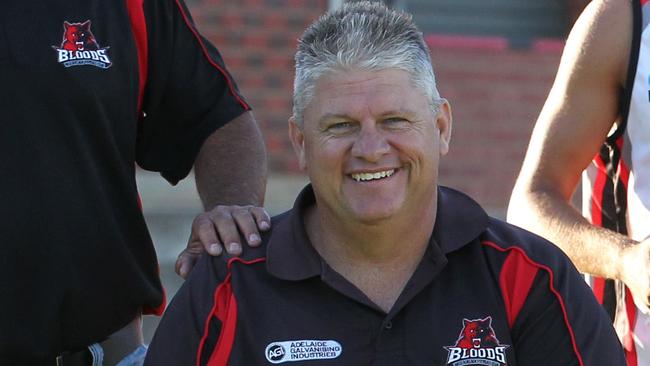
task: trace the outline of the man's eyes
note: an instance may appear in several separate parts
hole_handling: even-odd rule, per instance
[[[353,128],[353,123],[348,121],[341,121],[343,122],[338,122],[328,125],[327,130],[334,132],[339,132],[346,131],[352,128]]]
[[[408,119],[400,117],[390,117],[392,118],[387,118],[382,121],[385,126],[392,128],[404,127],[410,124],[410,122]]]
[[[335,133],[341,133],[351,131],[358,127],[358,123],[351,121],[343,121],[339,122],[335,122],[327,125],[326,130]],[[385,128],[401,128],[411,124],[408,119],[400,117],[391,117],[382,119],[379,123]]]

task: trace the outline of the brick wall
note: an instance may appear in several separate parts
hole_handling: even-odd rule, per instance
[[[559,62],[561,46],[558,41],[551,47],[539,47],[526,50],[498,49],[480,47],[458,48],[453,46],[439,47],[429,41],[440,93],[452,104],[453,120],[452,139],[449,154],[441,160],[440,183],[462,190],[476,199],[494,215],[504,217],[508,199],[525,152],[533,125],[549,90]]]
[[[522,159],[534,121],[549,89],[559,61],[561,45],[556,42],[544,43],[525,50],[514,50],[494,39],[451,39],[433,36],[428,38],[441,93],[452,103],[454,122],[451,152],[441,161],[441,182],[470,194],[495,215],[503,217],[509,194]],[[253,107],[264,132],[270,157],[270,173],[281,174],[299,173],[286,133],[286,121],[291,112],[291,100],[293,59],[296,41],[306,26],[327,9],[327,0],[195,0],[189,5],[201,32],[220,49],[228,66],[238,83],[242,92]]]
[[[270,157],[270,168],[272,173],[298,172],[297,164],[287,136],[287,121],[292,111],[293,57],[298,39],[307,26],[327,9],[328,0],[195,0],[189,5],[197,26],[204,36],[213,42],[220,50],[228,68],[236,80],[241,91],[253,108],[257,119],[262,127]]]

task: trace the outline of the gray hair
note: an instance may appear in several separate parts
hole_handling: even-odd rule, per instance
[[[295,72],[293,102],[293,114],[298,124],[302,126],[302,112],[313,97],[315,84],[324,74],[337,70],[354,70],[376,71],[393,68],[406,71],[416,87],[420,88],[430,100],[435,112],[441,102],[436,83],[428,48],[421,33],[413,22],[410,14],[389,9],[383,4],[364,1],[345,4],[339,9],[324,15],[307,28],[300,39],[295,57]]]

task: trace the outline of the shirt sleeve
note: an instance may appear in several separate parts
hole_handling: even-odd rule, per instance
[[[226,264],[219,262],[220,258],[213,259],[205,254],[199,260],[191,272],[189,277],[176,294],[164,314],[157,328],[147,353],[145,365],[195,365],[201,342],[205,337],[204,344],[207,349],[213,349],[221,330],[221,323],[217,317],[212,316],[215,292],[219,284],[223,282],[225,275],[215,264],[223,264],[223,270],[226,271]],[[210,328],[206,333],[206,326]],[[204,353],[209,356],[210,352]]]
[[[218,128],[250,109],[240,94],[217,49],[197,31],[187,7],[182,0],[144,0],[144,9],[147,34],[148,65],[142,107],[143,116],[138,126],[136,160],[143,169],[158,171],[168,180],[174,184],[187,175],[191,169],[196,156],[206,138]]]
[[[605,311],[597,302],[591,291],[583,279],[567,258],[559,253],[551,265],[535,265],[538,269],[527,297],[512,327],[512,336],[518,365],[577,365],[581,366],[596,365],[626,365],[622,348],[609,318]]]

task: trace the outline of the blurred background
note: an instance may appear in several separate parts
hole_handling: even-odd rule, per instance
[[[450,152],[441,162],[440,183],[460,190],[475,198],[492,216],[504,218],[508,199],[525,152],[533,125],[552,83],[568,30],[589,0],[384,0],[387,5],[412,13],[430,48],[440,93],[452,104],[454,121]],[[269,177],[265,207],[273,215],[290,208],[296,193],[306,184],[306,178],[299,170],[287,136],[287,120],[291,113],[293,57],[297,40],[306,26],[323,13],[342,4],[344,0],[186,0],[199,31],[218,48],[244,96],[252,107],[265,137],[269,158]],[[182,281],[173,271],[174,260],[187,242],[192,220],[202,209],[191,175],[175,187],[170,187],[159,175],[139,170],[137,178],[146,218],[158,253],[163,281],[169,301]],[[145,320],[145,337],[149,340],[157,323],[158,318],[147,316]]]

